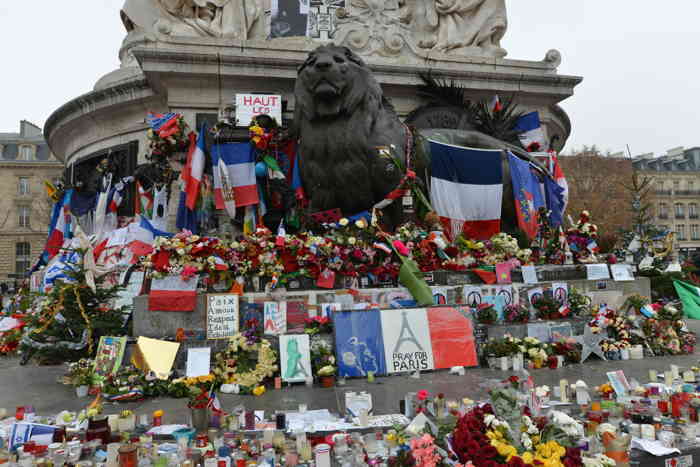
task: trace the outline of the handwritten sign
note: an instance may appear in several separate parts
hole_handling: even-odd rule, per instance
[[[239,324],[239,296],[235,294],[208,294],[207,298],[206,317],[207,339],[227,339],[234,336],[238,332]]]
[[[280,95],[258,94],[236,94],[236,118],[238,126],[248,126],[255,117],[259,115],[268,115],[276,119],[280,125],[282,122],[282,98]]]

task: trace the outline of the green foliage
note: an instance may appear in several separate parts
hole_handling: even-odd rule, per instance
[[[639,271],[639,276],[649,277],[651,287],[652,301],[657,301],[663,299],[677,300],[678,298],[677,294],[673,285],[673,280],[685,280],[683,272],[664,273],[657,269],[653,268],[646,270]]]
[[[75,271],[65,271],[72,282],[57,281],[49,293],[36,295],[35,303],[39,302],[39,311],[28,315],[26,333],[19,348],[25,355],[25,359],[31,356],[44,363],[49,362],[76,361],[82,358],[94,356],[99,338],[103,336],[120,336],[126,334],[125,320],[129,307],[112,308],[113,303],[122,287],[118,285],[107,285],[105,276],[95,278],[96,292],[86,284],[85,270],[81,264],[74,264]],[[87,330],[88,341],[93,345],[80,345]]]

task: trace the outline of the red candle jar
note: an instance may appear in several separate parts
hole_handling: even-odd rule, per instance
[[[15,417],[17,421],[21,421],[24,420],[25,408],[24,406],[19,406],[16,408],[16,412]]]
[[[154,416],[153,419],[153,425],[154,427],[163,425],[162,424],[162,416]]]
[[[668,412],[668,401],[666,400],[660,400],[657,402],[657,406],[658,408],[663,414],[667,414]]]
[[[138,467],[138,461],[137,450],[136,446],[130,445],[120,447],[118,451],[119,456],[119,467]]]
[[[23,449],[25,453],[32,453],[34,452],[36,447],[36,443],[33,441],[27,441],[27,442],[23,444]]]
[[[675,418],[680,418],[681,416],[681,408],[682,404],[681,400],[677,399],[672,399],[671,403],[672,405],[672,416]]]

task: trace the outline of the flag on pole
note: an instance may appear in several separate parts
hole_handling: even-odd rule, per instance
[[[545,203],[542,197],[539,185],[539,181],[532,171],[530,164],[509,152],[509,163],[517,216],[519,228],[527,234],[528,238],[533,239],[537,235],[538,227],[538,222],[537,215],[539,208],[544,206]]]
[[[194,311],[196,304],[196,290],[198,281],[197,276],[186,281],[178,275],[171,275],[160,279],[153,279],[149,296],[148,308],[152,311]]]
[[[214,194],[217,209],[226,209],[231,217],[235,217],[235,208],[258,204],[259,200],[255,172],[255,151],[249,143],[228,143],[224,144],[217,144],[212,147],[212,155],[214,179]]]
[[[199,134],[195,142],[191,147],[188,156],[186,165],[183,172],[185,182],[186,202],[187,209],[194,210],[196,205],[197,199],[199,195],[200,186],[203,178],[205,163],[205,146],[206,148],[205,138],[207,127],[206,122],[200,130]]]
[[[63,245],[65,240],[72,238],[71,221],[70,207],[73,190],[71,189],[66,191],[61,200],[54,205],[51,223],[49,231],[49,235],[45,249],[45,259],[47,262],[57,254]]]
[[[552,171],[553,177],[555,181],[562,189],[563,200],[564,204],[562,209],[565,210],[568,203],[569,191],[568,183],[566,179],[563,171],[556,155],[553,150],[550,155],[552,163]]]
[[[547,146],[539,115],[540,114],[536,111],[524,115],[517,120],[515,128],[519,134],[519,138],[523,147],[527,149],[530,152],[545,151]]]
[[[561,226],[563,223],[563,216],[565,207],[564,192],[563,188],[547,175],[544,178],[544,185],[547,208],[550,213],[549,218],[550,223],[554,228]]]
[[[673,280],[674,287],[683,305],[683,312],[686,317],[692,319],[700,319],[700,288],[692,284],[678,280]]]
[[[167,138],[178,132],[178,128],[177,123],[180,115],[176,113],[159,114],[149,113],[147,118],[147,122],[153,131],[157,133],[162,138]]]
[[[503,108],[503,106],[498,95],[494,95],[492,99],[490,104],[490,108],[493,113],[500,112]]]
[[[462,233],[468,238],[487,239],[499,232],[503,191],[501,151],[467,148],[438,142],[431,140],[431,201],[444,226],[447,236],[452,239]]]

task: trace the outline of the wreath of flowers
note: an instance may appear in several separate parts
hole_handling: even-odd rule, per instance
[[[238,333],[230,339],[227,348],[223,351],[216,355],[216,365],[213,372],[220,381],[225,384],[237,384],[243,389],[251,389],[259,385],[265,378],[273,376],[277,369],[277,356],[268,340],[260,338],[253,333],[247,331],[243,333]]]

